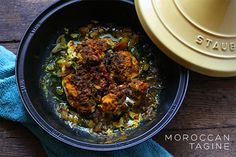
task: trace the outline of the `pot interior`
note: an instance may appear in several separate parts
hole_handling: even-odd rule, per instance
[[[26,107],[35,120],[50,134],[65,142],[78,147],[91,147],[91,145],[97,148],[103,148],[111,149],[123,146],[126,147],[136,144],[152,136],[165,126],[177,111],[183,99],[187,86],[188,78],[187,71],[166,57],[157,48],[157,52],[160,58],[159,66],[164,77],[164,88],[161,93],[160,98],[160,105],[157,112],[158,116],[153,120],[143,124],[136,129],[129,132],[126,138],[117,137],[109,144],[103,144],[107,139],[103,137],[96,137],[78,129],[72,129],[57,117],[55,110],[55,103],[51,100],[45,98],[45,94],[40,86],[40,78],[43,73],[42,66],[49,55],[57,38],[65,28],[73,30],[88,23],[92,20],[97,20],[101,22],[110,22],[131,27],[135,29],[142,29],[136,14],[135,8],[131,2],[117,1],[102,1],[98,3],[98,1],[71,1],[69,2],[59,2],[55,4],[39,16],[29,29],[21,45],[18,58],[18,82],[24,81],[26,92],[22,94]]]

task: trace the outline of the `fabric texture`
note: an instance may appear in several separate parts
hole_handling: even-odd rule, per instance
[[[17,88],[15,74],[15,67],[16,57],[13,53],[1,46],[0,47],[0,118],[2,118],[22,123],[24,125],[40,140],[42,145],[46,152],[49,157],[169,157],[173,156],[169,153],[162,147],[154,141],[150,139],[140,144],[133,147],[122,150],[106,152],[90,151],[72,147],[61,142],[52,137],[43,130],[34,122],[25,109],[23,104],[20,98]]]

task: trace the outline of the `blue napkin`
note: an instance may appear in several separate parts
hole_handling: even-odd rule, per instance
[[[16,84],[15,73],[15,64],[16,58],[14,54],[6,49],[0,45],[0,118],[4,118],[10,120],[21,123],[24,125],[36,135],[41,142],[46,152],[49,157],[132,157],[171,157],[171,155],[162,147],[151,139],[147,141],[133,147],[122,150],[106,152],[89,151],[72,147],[61,142],[55,139],[49,135],[44,131],[34,122],[25,109],[20,99]]]

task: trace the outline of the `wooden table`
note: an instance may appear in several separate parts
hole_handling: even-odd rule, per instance
[[[155,140],[162,145],[175,156],[180,157],[213,157],[236,157],[236,78],[211,78],[192,72],[191,71],[189,86],[186,97],[181,108],[175,117],[167,127],[154,137]],[[0,0],[0,45],[2,45],[16,53],[21,39],[28,26],[39,13],[57,0]],[[17,157],[30,156],[37,157],[46,155],[39,142],[29,131],[20,124],[19,124],[2,119],[0,119],[0,156],[4,157],[13,156]],[[195,134],[199,136],[203,135],[207,136],[211,135],[215,137],[218,135],[222,136],[226,135],[230,136],[229,145],[229,150],[221,150],[191,149],[190,143],[194,141],[188,141],[181,139],[179,142],[178,139],[171,141],[165,138],[171,136],[179,138],[179,135],[183,136],[195,136]],[[222,141],[217,141],[220,143],[226,143]]]

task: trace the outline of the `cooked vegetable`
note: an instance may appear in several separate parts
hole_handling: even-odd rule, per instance
[[[52,49],[51,54],[44,66],[45,74],[42,78],[42,85],[47,95],[52,95],[58,103],[57,108],[58,115],[66,122],[68,122],[74,126],[84,127],[89,129],[91,133],[97,133],[107,135],[112,135],[119,131],[124,132],[128,129],[132,129],[138,127],[141,122],[145,120],[149,120],[155,117],[158,104],[158,95],[161,89],[161,83],[157,66],[157,59],[153,52],[152,46],[145,42],[144,36],[131,30],[130,28],[118,27],[112,24],[106,25],[102,25],[97,22],[82,27],[70,34],[69,30],[65,28],[65,33],[60,36],[56,42],[56,46]]]

